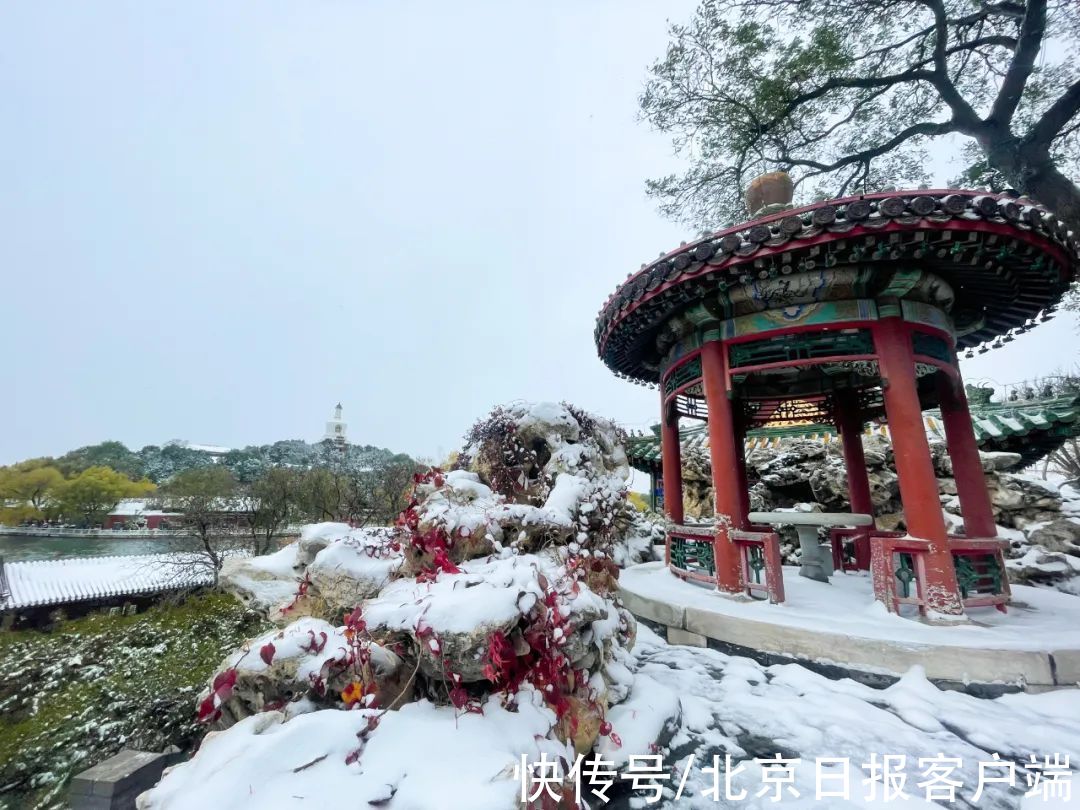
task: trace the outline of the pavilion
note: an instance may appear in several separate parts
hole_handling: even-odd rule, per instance
[[[685,244],[632,274],[608,299],[598,317],[595,336],[600,357],[619,376],[661,391],[661,439],[666,512],[675,525],[666,542],[670,570],[685,579],[707,581],[727,595],[761,595],[779,603],[784,593],[777,534],[764,524],[799,520],[750,512],[743,443],[750,432],[780,423],[832,424],[842,443],[852,515],[832,515],[821,525],[846,526],[855,542],[858,567],[870,569],[876,598],[893,612],[910,603],[932,621],[962,618],[966,607],[1008,604],[1009,590],[1003,559],[1004,541],[998,538],[956,352],[1009,341],[1047,318],[1074,279],[1079,261],[1076,241],[1049,211],[1028,201],[974,191],[928,190],[866,194],[791,209],[791,180],[777,172],[751,183],[747,209],[757,213],[750,221]],[[875,529],[860,434],[869,420],[887,423],[893,445],[907,534]],[[705,528],[684,525],[681,494],[680,419],[706,421],[715,501],[715,525]],[[941,508],[922,411],[937,407],[952,463],[964,524],[963,536],[949,536]],[[804,544],[804,558],[816,552]]]

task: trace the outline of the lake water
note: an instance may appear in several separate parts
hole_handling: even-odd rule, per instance
[[[0,556],[7,562],[55,559],[73,557],[123,556],[192,549],[197,547],[198,541],[193,538],[181,537],[150,538],[96,537],[64,538],[14,535],[0,535]]]

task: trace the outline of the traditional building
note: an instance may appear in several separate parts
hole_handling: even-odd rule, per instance
[[[722,593],[784,599],[778,539],[770,524],[789,523],[799,528],[803,576],[828,582],[827,553],[816,540],[818,526],[834,527],[833,537],[851,540],[859,567],[871,570],[875,596],[892,612],[909,603],[930,620],[960,618],[967,608],[990,604],[1003,609],[1010,598],[1002,551],[1006,543],[998,538],[956,352],[1000,346],[1049,317],[1076,275],[1080,257],[1075,239],[1052,213],[1032,203],[973,191],[933,190],[876,193],[821,202],[791,210],[791,179],[776,172],[752,183],[754,219],[683,245],[633,274],[608,298],[598,316],[595,337],[600,357],[619,377],[660,390],[664,504],[676,527],[667,538],[668,566],[680,577],[712,583]],[[800,422],[833,425],[842,442],[852,513],[814,516],[750,512],[743,443],[753,430]],[[887,422],[893,446],[907,535],[876,529],[861,439],[867,422]],[[697,419],[706,422],[717,519],[707,527],[684,525],[681,493],[680,420]],[[937,408],[951,460],[964,524],[963,536],[949,534],[942,514],[923,410]]]
[[[108,529],[135,528],[152,530],[157,529],[179,528],[183,517],[182,513],[162,508],[162,504],[158,501],[146,499],[122,499],[103,521],[103,528]]]

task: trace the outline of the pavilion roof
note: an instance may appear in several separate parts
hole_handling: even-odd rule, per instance
[[[1080,435],[1080,392],[1041,398],[1000,402],[971,402],[972,421],[977,442],[981,450],[1018,453],[1022,458],[1015,467],[1019,469],[1036,462],[1055,450],[1070,437]],[[746,450],[775,446],[785,439],[807,439],[828,442],[838,440],[835,429],[831,424],[810,424],[767,426],[749,431],[745,444]],[[660,469],[662,456],[659,426],[654,426],[650,432],[630,436],[625,443],[630,464],[643,472]],[[685,424],[680,428],[680,441],[683,452],[708,448],[707,423]],[[944,431],[939,410],[928,410],[923,415],[925,428],[931,437],[944,438]],[[888,425],[869,424],[864,433],[889,437]]]
[[[1075,236],[1050,212],[1029,202],[975,191],[921,190],[870,194],[819,203],[774,214],[713,233],[661,256],[622,282],[600,309],[594,335],[602,361],[619,375],[649,386],[658,383],[662,358],[656,342],[672,320],[703,301],[724,310],[728,289],[739,289],[760,279],[810,272],[813,267],[862,268],[869,274],[865,296],[872,299],[898,268],[917,268],[946,280],[956,296],[950,315],[957,326],[957,350],[978,346],[1014,330],[1025,331],[1038,323],[1037,316],[1054,307],[1076,274],[1079,253]]]

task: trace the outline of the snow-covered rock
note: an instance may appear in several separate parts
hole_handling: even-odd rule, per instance
[[[364,600],[378,594],[403,564],[404,556],[396,531],[379,527],[352,530],[320,549],[305,570],[310,584],[307,598],[323,600],[326,613],[343,613],[353,609]]]
[[[263,711],[282,709],[304,700],[311,709],[342,703],[341,693],[351,681],[359,680],[384,697],[384,704],[397,698],[404,687],[402,661],[395,653],[378,645],[371,644],[365,670],[358,673],[350,667],[350,641],[344,628],[313,617],[303,617],[282,629],[270,631],[250,641],[223,661],[207,689],[200,697],[205,712],[213,712],[208,720],[219,728],[225,728],[244,718]],[[225,691],[215,691],[214,686],[225,673],[229,673],[233,685]]]
[[[374,709],[382,709],[378,731],[356,729],[376,740],[427,705],[440,716],[476,717],[479,711],[496,718],[523,695],[547,712],[546,742],[511,743],[520,754],[539,744],[586,753],[607,733],[606,713],[627,699],[649,704],[643,692],[634,693],[632,649],[637,630],[635,618],[618,603],[618,564],[647,559],[664,527],[640,515],[626,500],[627,463],[619,431],[610,423],[567,405],[544,403],[501,407],[475,426],[460,457],[461,469],[418,474],[411,500],[395,527],[354,529],[338,522],[305,526],[297,543],[268,559],[258,558],[227,573],[225,586],[270,609],[271,618],[291,624],[252,640],[225,660],[208,683],[200,704],[202,714],[232,735],[291,737],[288,726],[322,716],[329,725],[352,724],[329,710],[351,707],[357,718]],[[190,773],[204,766],[207,780],[217,779],[213,757],[199,753]],[[184,807],[167,790],[146,807]],[[367,769],[370,745],[361,759]]]
[[[665,518],[655,513],[635,512],[631,514],[625,530],[615,541],[612,548],[612,557],[617,565],[624,568],[628,566],[650,561],[654,558],[653,549],[658,545],[663,545],[666,540],[667,522]]]
[[[296,592],[302,566],[298,560],[298,549],[296,544],[290,544],[278,551],[268,555],[256,557],[231,557],[224,560],[219,576],[219,584],[251,607],[268,613],[277,606],[290,600]]]
[[[340,629],[322,620],[306,617],[281,630],[272,630],[252,640],[225,660],[212,680],[216,682],[220,673],[230,671],[235,674],[234,687],[225,694],[215,694],[211,686],[200,697],[212,721],[220,727],[226,727],[244,718],[268,708],[280,708],[293,699],[305,695],[318,683],[324,692],[328,681],[334,686],[334,670],[340,671],[347,654],[347,645]]]
[[[1033,529],[1027,536],[1027,540],[1034,545],[1040,545],[1051,551],[1075,555],[1080,555],[1080,522],[1070,518],[1058,518],[1046,524]]]
[[[297,543],[297,558],[299,563],[305,566],[311,563],[317,554],[321,551],[330,543],[340,539],[349,534],[351,528],[348,524],[336,522],[325,522],[303,526]]]

